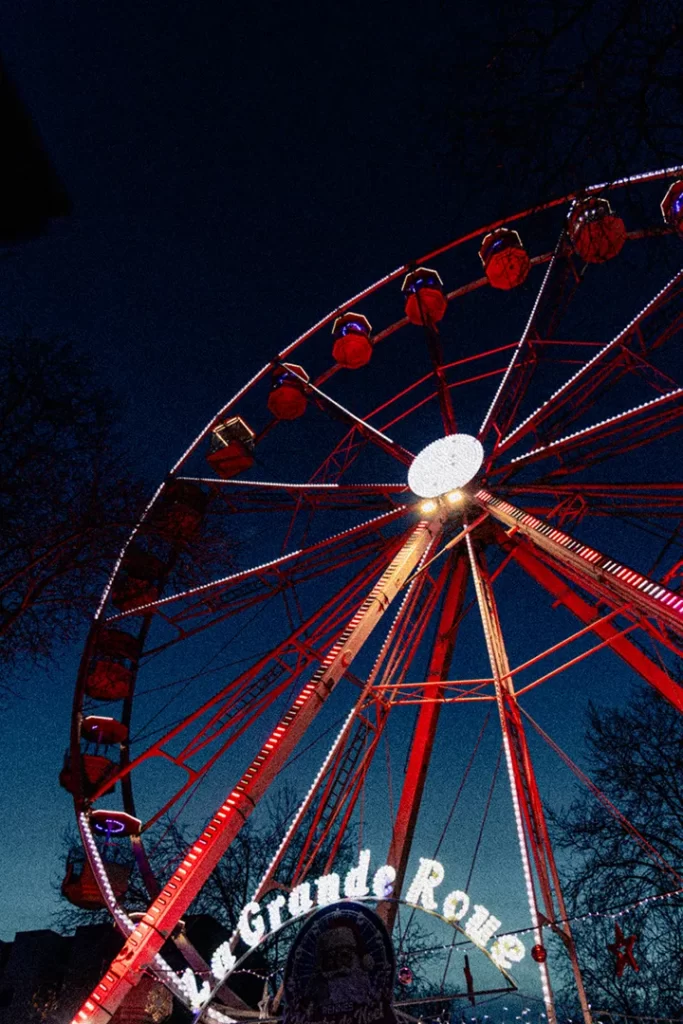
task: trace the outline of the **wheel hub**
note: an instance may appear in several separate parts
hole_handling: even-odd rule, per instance
[[[417,496],[424,498],[435,498],[465,486],[475,477],[483,462],[484,452],[481,443],[473,436],[459,433],[440,438],[426,446],[415,458],[408,471],[408,485]]]

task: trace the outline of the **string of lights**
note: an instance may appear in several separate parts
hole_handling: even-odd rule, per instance
[[[635,911],[648,904],[669,899],[678,896],[683,896],[683,887],[660,894],[654,894],[612,910],[602,911],[592,911],[576,916],[556,919],[555,924],[580,924],[593,919],[608,919],[615,920]],[[446,943],[410,950],[403,950],[402,954],[406,958],[440,950],[449,951],[452,947],[450,943]],[[512,930],[498,934],[503,935],[523,935],[534,931],[533,925],[524,928]],[[456,946],[468,945],[468,940],[461,940]]]

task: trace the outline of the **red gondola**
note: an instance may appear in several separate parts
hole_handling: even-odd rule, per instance
[[[279,420],[293,420],[302,416],[306,410],[307,402],[305,391],[305,384],[310,378],[304,369],[300,365],[283,363],[273,374],[270,394],[268,400],[268,410]]]
[[[197,533],[202,523],[208,502],[208,495],[200,486],[189,481],[173,480],[162,493],[153,511],[150,522],[154,531],[173,543],[191,540]]]
[[[94,699],[103,701],[122,700],[130,695],[134,670],[140,647],[137,637],[118,629],[103,629],[98,636],[93,660],[85,680],[85,692]]]
[[[669,226],[681,237],[683,237],[683,179],[679,179],[672,184],[668,190],[661,204],[661,209],[664,221]]]
[[[61,893],[73,905],[86,910],[98,910],[104,907],[105,903],[92,870],[88,861],[82,857],[70,857],[67,861],[65,877],[61,885]],[[119,899],[123,897],[127,891],[131,872],[131,866],[115,862],[107,862],[106,867],[107,876],[115,897]]]
[[[596,197],[575,201],[569,215],[567,228],[570,239],[578,255],[587,263],[603,263],[615,257],[621,250],[626,239],[626,232],[623,220],[614,214],[608,200]]]
[[[59,778],[60,785],[71,794],[78,792],[80,783],[86,796],[92,796],[101,785],[117,772],[117,765],[104,755],[92,754],[83,754],[81,760],[82,780],[78,779],[72,767],[70,755],[67,751]],[[115,786],[105,789],[104,794],[113,793]]]
[[[217,475],[224,479],[231,479],[250,469],[254,463],[253,453],[255,433],[240,416],[236,416],[221,424],[212,431],[210,452],[206,460]]]
[[[526,280],[530,267],[530,260],[517,231],[505,228],[501,228],[485,235],[479,253],[489,283],[492,287],[503,290],[509,290],[519,286]]]
[[[406,275],[402,287],[402,291],[405,301],[405,312],[410,322],[417,325],[432,324],[439,322],[446,312],[448,301],[444,293],[443,283],[441,277],[435,270],[424,267],[420,267]]]
[[[160,591],[160,583],[169,567],[159,558],[145,551],[136,544],[131,544],[125,553],[120,571],[113,584],[111,598],[115,607],[121,611],[127,611],[136,606],[151,603],[158,598]]]
[[[365,316],[348,312],[337,318],[334,322],[332,331],[334,339],[333,352],[333,357],[339,365],[349,369],[357,369],[367,364],[372,356],[372,344],[370,340],[371,325]]]

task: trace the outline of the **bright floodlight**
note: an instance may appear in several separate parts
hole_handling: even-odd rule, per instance
[[[475,437],[465,434],[456,434],[441,438],[431,443],[418,454],[410,467],[408,474],[408,485],[415,494],[423,498],[434,498],[464,486],[475,476],[483,462],[483,447]]]

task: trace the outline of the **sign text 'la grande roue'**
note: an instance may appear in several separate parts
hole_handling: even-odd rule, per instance
[[[371,850],[359,853],[358,863],[347,871],[343,881],[338,873],[333,872],[323,875],[311,882],[306,881],[294,887],[287,897],[279,892],[263,904],[253,900],[246,904],[240,914],[237,931],[248,947],[254,948],[265,938],[293,919],[302,917],[317,907],[328,906],[343,899],[357,900],[398,898],[394,892],[395,870],[391,865],[382,865],[370,875]],[[460,889],[446,891],[445,885],[437,897],[436,890],[442,887],[445,875],[443,864],[433,859],[420,858],[418,869],[406,892],[405,902],[439,914],[448,922],[457,924],[474,944],[487,951],[496,966],[504,970],[521,961],[526,953],[521,939],[514,935],[495,936],[501,922],[480,903],[472,904],[469,895]],[[223,942],[211,957],[211,973],[217,983],[226,978],[237,963],[230,942]],[[209,996],[210,986],[205,980],[201,985],[189,968],[183,977],[183,985],[193,1005],[201,1007]]]

